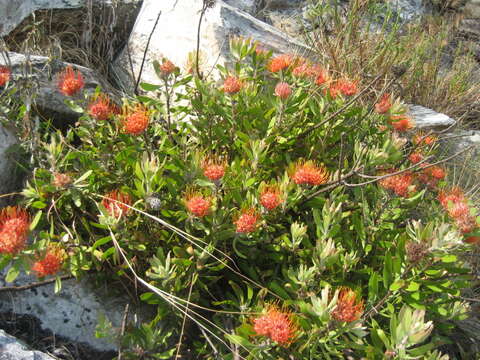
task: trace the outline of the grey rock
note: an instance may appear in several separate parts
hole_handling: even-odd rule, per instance
[[[403,21],[411,21],[420,17],[427,12],[427,10],[422,0],[389,0],[388,2],[397,13]]]
[[[2,330],[0,328],[0,360],[54,360],[54,358],[44,353],[37,351],[30,350],[27,346],[20,341],[14,337],[7,334]]]
[[[69,122],[73,122],[78,118],[79,114],[71,110],[65,103],[66,97],[58,91],[57,85],[58,79],[58,75],[69,65],[82,73],[85,84],[84,90],[88,92],[93,92],[97,86],[108,89],[108,85],[104,82],[99,81],[99,76],[91,69],[77,65],[66,63],[59,61],[50,61],[49,57],[37,56],[27,56],[17,53],[9,52],[8,57],[0,56],[0,65],[6,65],[12,68],[12,80],[20,90],[24,84],[33,85],[36,90],[36,95],[33,100],[44,117],[53,119],[57,121],[57,125],[64,125]]]
[[[128,43],[128,47],[132,61],[134,78],[137,78],[148,39],[158,15],[161,11],[159,23],[152,37],[148,51],[141,81],[155,83],[159,81],[155,74],[151,64],[153,59],[159,59],[163,56],[168,58],[181,68],[185,68],[188,54],[194,52],[197,42],[197,29],[203,0],[144,0],[143,4]],[[267,47],[275,52],[293,52],[297,51],[305,53],[308,49],[304,44],[293,39],[272,26],[261,21],[244,11],[223,1],[217,0],[215,6],[207,11],[203,20],[200,35],[200,50],[204,64],[202,69],[205,74],[209,74],[217,63],[222,64],[229,61],[229,37],[238,35],[260,41]],[[133,84],[130,68],[129,58],[127,49],[125,49],[114,67],[118,77],[122,79],[126,87]]]
[[[16,177],[11,174],[15,174],[15,164],[13,156],[12,147],[18,143],[17,139],[14,134],[0,123],[0,194],[5,194],[10,193],[16,189]],[[6,199],[0,198],[0,207],[6,205]]]
[[[457,122],[455,120],[444,114],[436,112],[433,110],[417,105],[408,105],[409,113],[412,117],[414,121],[416,128],[423,129],[439,129],[446,128],[453,125]]]
[[[95,329],[101,316],[105,316],[115,328],[119,329],[121,325],[125,306],[130,303],[129,319],[143,320],[152,315],[150,307],[133,305],[129,297],[125,295],[114,297],[106,285],[104,288],[93,288],[90,282],[94,280],[88,277],[79,282],[73,279],[63,280],[61,290],[58,294],[54,294],[54,283],[18,292],[0,294],[0,311],[32,316],[39,319],[42,329],[51,331],[55,335],[61,336],[73,342],[86,344],[99,351],[107,351],[116,350],[117,345],[111,342],[111,338],[95,338]],[[3,280],[4,276],[0,276],[0,286],[21,286],[37,281],[36,277],[22,274],[12,283],[7,283]]]
[[[480,19],[480,0],[468,0],[465,6],[464,10],[464,14],[469,17],[473,18]]]

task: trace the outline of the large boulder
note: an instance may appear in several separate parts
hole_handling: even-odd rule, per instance
[[[414,121],[416,128],[421,129],[427,130],[434,129],[439,129],[441,130],[455,125],[456,121],[443,113],[439,113],[431,109],[422,106],[416,105],[407,105],[408,111]]]
[[[151,41],[146,54],[145,63],[141,78],[145,82],[157,83],[158,79],[151,64],[153,59],[159,59],[163,56],[168,58],[178,66],[185,68],[189,53],[194,53],[197,46],[197,31],[203,0],[144,0],[143,4],[129,40],[128,45],[119,58],[114,68],[124,84],[132,86],[139,73],[149,37],[151,36]],[[259,41],[275,52],[307,52],[308,48],[303,44],[291,38],[272,26],[261,21],[229,2],[217,0],[212,8],[208,9],[203,19],[201,28],[199,45],[202,62],[204,63],[203,71],[206,75],[218,64],[228,63],[229,43],[229,38],[233,36],[241,36]],[[161,12],[156,30],[152,33],[157,16]],[[246,0],[239,3],[244,5]],[[133,66],[133,77],[131,70]]]
[[[17,139],[12,131],[8,129],[0,123],[0,195],[10,193],[15,190],[17,185],[15,173],[15,163],[13,147],[18,143]],[[5,206],[7,198],[0,197],[0,207]]]
[[[44,353],[37,351],[30,350],[27,346],[14,337],[7,334],[2,330],[0,328],[0,360],[54,360],[54,358]]]

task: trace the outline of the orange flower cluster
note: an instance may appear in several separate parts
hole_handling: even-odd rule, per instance
[[[226,167],[226,163],[218,158],[213,156],[206,158],[202,161],[202,167],[204,175],[209,179],[213,181],[218,181],[225,175]]]
[[[414,177],[413,172],[407,171],[400,174],[395,175],[387,177],[379,181],[379,184],[384,188],[392,191],[399,196],[406,197],[410,194],[416,191],[416,187],[413,183]],[[390,173],[396,172],[396,170],[391,170]],[[389,173],[387,172],[385,175]]]
[[[260,195],[260,201],[263,207],[264,207],[268,210],[271,211],[278,207],[283,201],[280,190],[278,186],[279,185],[268,185],[264,187],[263,188]]]
[[[291,95],[292,91],[288,83],[285,82],[281,82],[276,85],[274,95],[284,100],[286,99]]]
[[[53,175],[54,177],[52,183],[56,188],[63,188],[72,183],[72,180],[70,176],[66,174],[60,173],[54,173]]]
[[[165,76],[167,76],[174,72],[176,70],[176,66],[169,60],[164,58],[162,61],[162,63],[160,65],[160,69],[161,73]]]
[[[57,245],[51,244],[47,249],[46,253],[43,258],[37,260],[33,265],[31,269],[34,271],[39,278],[44,277],[48,275],[54,275],[60,270],[64,260],[65,254],[64,250]]]
[[[423,158],[424,158],[422,154],[418,152],[414,152],[409,155],[409,159],[412,164],[416,164],[423,160]]]
[[[361,316],[363,312],[364,308],[363,300],[359,300],[353,290],[349,288],[341,288],[336,307],[332,312],[331,315],[335,320],[345,322],[352,322],[358,320]]]
[[[79,92],[84,86],[84,80],[81,72],[77,70],[76,73],[73,69],[72,66],[68,66],[59,76],[58,83],[58,87],[60,92],[66,96],[72,96]]]
[[[30,224],[30,220],[26,211],[18,207],[6,207],[0,211],[0,254],[8,254],[15,255],[25,247]]]
[[[418,180],[426,185],[431,188],[436,188],[439,181],[444,179],[446,175],[445,171],[442,167],[438,166],[434,166],[426,167],[429,163],[422,163],[421,166],[425,168],[417,176]]]
[[[223,91],[228,94],[233,94],[237,93],[242,89],[243,85],[239,78],[234,76],[229,76],[224,80]]]
[[[411,118],[405,115],[395,115],[390,117],[391,123],[395,130],[400,132],[404,132],[414,127],[413,121]]]
[[[236,226],[236,233],[250,233],[256,230],[257,226],[258,226],[259,216],[257,212],[254,208],[247,208],[242,210],[237,219],[233,221]]]
[[[148,126],[150,120],[148,110],[144,106],[140,104],[134,107],[125,107],[123,111],[123,131],[127,134],[135,135],[139,135],[145,131]]]
[[[325,166],[321,165],[317,165],[312,161],[308,161],[304,162],[300,161],[296,163],[292,176],[291,176],[293,181],[298,185],[304,185],[317,186],[323,184],[327,182],[329,178],[329,173]]]
[[[462,190],[458,187],[454,187],[448,190],[441,190],[438,196],[438,199],[443,207],[454,221],[456,225],[463,234],[467,234],[475,230],[478,226],[475,215],[472,214],[472,210],[468,204],[468,200],[465,196]]]
[[[420,131],[413,136],[412,140],[415,145],[420,146],[424,145],[429,146],[433,145],[438,139],[436,136],[432,135],[428,135],[421,131]]]
[[[116,108],[111,102],[107,95],[100,94],[97,98],[88,105],[88,114],[94,119],[102,121],[106,120],[116,113]]]
[[[6,83],[10,81],[11,76],[11,72],[9,68],[5,66],[0,66],[0,87],[6,86],[5,85]]]
[[[190,191],[185,194],[184,201],[185,205],[188,211],[195,216],[200,218],[205,216],[209,213],[211,208],[212,202],[211,198],[203,196],[203,195],[197,192],[192,192]]]
[[[128,206],[125,206],[133,204],[130,195],[121,192],[117,190],[114,190],[109,193],[104,196],[106,197],[102,200],[102,204],[107,211],[110,216],[117,218],[119,218],[127,214],[130,210]]]
[[[390,94],[386,93],[385,93],[380,100],[375,106],[375,111],[380,114],[382,114],[387,113],[390,109],[392,105],[391,101],[391,97]]]
[[[286,311],[281,311],[276,305],[269,305],[265,314],[253,320],[253,328],[257,336],[264,336],[269,338],[273,341],[283,346],[288,346],[294,339],[298,330],[296,324],[294,323],[292,314]]]
[[[284,70],[288,69],[293,63],[294,62],[294,58],[292,55],[288,54],[282,54],[271,59],[267,66],[268,70],[274,73]]]

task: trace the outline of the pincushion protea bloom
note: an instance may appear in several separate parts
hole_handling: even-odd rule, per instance
[[[398,196],[406,197],[410,194],[416,191],[416,187],[413,184],[414,177],[412,172],[408,171],[402,173],[384,178],[379,180],[379,184],[386,189],[391,190]],[[392,173],[397,171],[395,170],[391,170],[386,173],[390,172]]]
[[[436,136],[432,135],[428,135],[421,131],[414,135],[414,136],[412,140],[415,145],[425,145],[429,146],[434,144],[438,139]]]
[[[68,66],[59,76],[58,83],[58,88],[60,92],[66,96],[72,96],[79,92],[84,86],[84,80],[81,72],[77,70],[76,73],[73,69],[72,66]]]
[[[184,197],[184,203],[188,211],[192,214],[197,217],[202,217],[206,216],[210,212],[212,204],[212,199],[201,194],[201,193],[189,190]]]
[[[260,195],[260,201],[263,207],[270,211],[271,211],[278,207],[283,201],[280,190],[278,185],[267,185],[262,187]]]
[[[203,170],[204,175],[209,179],[213,181],[218,181],[224,176],[226,169],[226,162],[221,160],[220,158],[214,156],[204,158],[201,166]]]
[[[454,187],[448,190],[442,190],[439,192],[438,199],[451,218],[453,219],[456,225],[463,234],[467,234],[475,230],[478,226],[475,214],[472,213],[472,210],[468,204],[468,200],[465,196],[462,190],[458,187]]]
[[[409,154],[409,160],[414,164],[416,164],[423,160],[423,155],[420,153],[416,152]]]
[[[392,105],[391,101],[391,97],[390,94],[386,93],[384,94],[383,94],[380,100],[376,105],[375,103],[375,111],[380,114],[382,114],[387,113],[390,109]]]
[[[15,255],[24,248],[30,224],[30,220],[26,211],[18,207],[6,207],[0,211],[0,254],[8,254]]]
[[[72,183],[72,179],[69,175],[61,173],[54,173],[53,176],[54,177],[52,183],[56,188],[63,188]]]
[[[280,98],[284,100],[288,98],[291,95],[292,91],[288,83],[284,82],[281,82],[276,85],[274,94]]]
[[[431,188],[435,188],[440,180],[442,180],[445,178],[446,174],[445,170],[442,167],[438,166],[431,166],[422,170],[418,175],[418,180]],[[422,166],[425,166],[429,164],[423,163]]]
[[[128,206],[132,204],[131,198],[129,194],[123,193],[117,190],[114,190],[109,193],[104,196],[106,197],[102,200],[102,204],[106,210],[109,215],[116,218],[119,218],[127,214],[130,210]]]
[[[100,94],[97,98],[88,105],[88,114],[94,119],[102,121],[106,120],[113,115],[115,111],[108,96],[104,94]]]
[[[282,346],[287,346],[291,344],[297,335],[298,328],[294,321],[292,314],[285,310],[281,310],[275,305],[268,305],[264,314],[254,319],[253,320],[253,330],[257,336],[265,336]]]
[[[390,117],[391,123],[395,130],[400,132],[404,132],[414,127],[413,122],[411,118],[405,115],[396,115]]]
[[[167,76],[174,72],[176,70],[176,66],[168,59],[164,58],[163,60],[162,58],[162,62],[159,67],[161,72],[164,76]]]
[[[233,94],[237,93],[241,90],[243,85],[239,78],[234,76],[229,76],[224,80],[223,91],[228,94]]]
[[[36,261],[31,268],[36,274],[38,278],[44,277],[48,275],[54,275],[61,269],[65,256],[65,251],[58,246],[50,243],[44,256]]]
[[[10,80],[11,76],[11,72],[9,68],[5,66],[0,66],[0,87],[4,86]]]
[[[340,79],[336,82],[335,86],[338,90],[342,94],[346,96],[352,96],[358,93],[358,91],[357,82],[352,81],[347,79]]]
[[[272,72],[278,72],[286,69],[292,65],[294,58],[292,55],[288,54],[282,54],[271,59],[267,66],[267,69]]]
[[[329,178],[329,173],[324,165],[318,165],[312,160],[306,161],[300,160],[295,164],[293,172],[291,175],[292,180],[298,185],[304,185],[317,186],[323,184],[327,182]]]
[[[364,308],[363,300],[357,299],[357,296],[353,290],[349,288],[342,288],[340,291],[335,309],[331,313],[332,318],[338,321],[345,322],[352,322],[358,320],[361,316],[363,312]]]
[[[148,111],[142,104],[138,104],[134,107],[124,107],[123,112],[123,121],[122,125],[124,133],[134,135],[138,135],[144,132],[148,126],[150,120]]]
[[[257,211],[253,208],[246,208],[241,210],[240,214],[238,216],[234,221],[234,223],[236,226],[236,233],[250,233],[256,230],[258,223],[260,217]]]

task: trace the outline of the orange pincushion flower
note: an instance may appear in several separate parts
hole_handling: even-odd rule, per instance
[[[447,212],[449,207],[454,204],[463,202],[467,203],[467,200],[462,190],[458,187],[454,187],[449,190],[441,190],[438,196],[438,199],[444,208]]]
[[[76,73],[73,69],[72,66],[68,66],[59,76],[58,85],[59,91],[66,96],[72,96],[79,92],[84,86],[84,81],[81,72],[77,70]]]
[[[309,64],[305,63],[302,63],[294,68],[292,71],[292,75],[298,77],[304,77],[308,76],[310,69],[310,68]]]
[[[358,90],[357,83],[349,80],[347,79],[341,79],[337,81],[336,86],[336,87],[340,92],[341,93],[346,96],[352,96],[356,94],[357,94]]]
[[[324,84],[328,82],[329,78],[327,71],[317,66],[315,70],[315,84],[319,86]]]
[[[102,204],[110,216],[117,218],[119,218],[127,214],[130,210],[127,205],[132,205],[132,200],[129,194],[123,193],[117,190],[114,190],[109,193],[104,196],[106,197],[102,200]]]
[[[271,59],[267,67],[268,70],[275,73],[286,69],[293,64],[293,56],[289,54],[282,54]]]
[[[425,145],[429,146],[434,144],[438,139],[436,136],[432,135],[427,135],[423,132],[418,132],[412,139],[414,144],[417,145]]]
[[[148,126],[149,122],[149,113],[147,109],[142,105],[138,104],[137,106],[133,107],[125,107],[123,113],[123,131],[128,134],[134,135],[138,135],[144,132]]]
[[[315,186],[323,184],[327,182],[329,178],[329,173],[325,166],[321,165],[317,165],[312,161],[300,161],[295,164],[295,167],[292,176],[292,180],[298,185],[306,185]]]
[[[111,106],[110,99],[105,94],[100,94],[95,101],[91,102],[88,107],[88,114],[93,118],[102,121],[106,120],[113,115],[114,111],[113,107]]]
[[[416,190],[413,184],[414,175],[409,171],[399,174],[387,177],[379,181],[379,184],[386,189],[391,190],[398,196],[407,197],[408,195]],[[391,170],[391,172],[396,172],[395,170]]]
[[[226,170],[226,162],[219,159],[219,158],[211,156],[206,158],[202,162],[202,167],[204,175],[209,179],[213,181],[217,181],[221,179],[224,175]]]
[[[229,76],[225,79],[223,87],[223,91],[228,94],[234,94],[240,91],[241,90],[243,85],[239,78],[234,76]]]
[[[280,190],[278,186],[279,185],[267,185],[261,190],[260,199],[262,206],[271,211],[278,207],[283,201]]]
[[[163,75],[167,76],[174,72],[176,70],[176,66],[169,60],[164,58],[161,63],[159,68]]]
[[[0,87],[4,86],[7,82],[9,82],[11,76],[11,72],[9,68],[5,66],[0,66]]]
[[[332,312],[331,315],[335,320],[345,322],[352,322],[358,320],[361,316],[363,312],[364,308],[363,300],[359,300],[353,290],[349,288],[341,288],[336,307]]]
[[[54,275],[61,269],[65,255],[65,251],[57,245],[51,244],[48,248],[46,253],[43,258],[37,260],[33,265],[31,269],[34,271],[39,278],[44,277],[48,275]]]
[[[413,123],[411,118],[405,115],[397,115],[395,116],[391,116],[390,118],[392,122],[391,123],[395,130],[402,132],[406,131],[412,128],[413,128]]]
[[[281,82],[277,84],[275,88],[275,95],[284,100],[288,98],[291,95],[292,91],[288,83],[284,82]]]
[[[416,164],[423,160],[423,155],[417,152],[416,152],[409,154],[409,160],[414,164]]]
[[[249,208],[245,209],[242,209],[240,214],[234,222],[236,226],[236,233],[250,233],[256,230],[257,226],[258,226],[259,216],[257,212],[254,208]]]
[[[257,318],[253,319],[253,329],[258,336],[264,336],[269,338],[280,345],[287,346],[293,341],[297,333],[298,329],[295,323],[294,323],[292,314],[287,311],[282,311],[275,305],[268,305],[266,313]]]
[[[186,207],[189,212],[197,217],[204,217],[210,212],[212,203],[211,198],[204,196],[198,192],[188,191],[185,196],[184,201]]]
[[[30,224],[30,220],[26,211],[18,207],[6,207],[0,211],[0,254],[10,254],[15,255],[24,248],[26,242]]]
[[[438,183],[438,181],[444,179],[446,175],[445,171],[442,167],[438,166],[430,166],[430,167],[423,169],[418,175],[418,180],[432,188],[435,188]],[[428,165],[427,163],[423,163],[422,166],[424,167]]]
[[[52,184],[57,188],[63,188],[72,183],[72,180],[70,176],[66,174],[60,173],[55,173],[53,174],[54,178]]]
[[[389,111],[392,105],[390,97],[390,94],[386,93],[385,93],[380,100],[375,106],[375,111],[380,114],[383,114]]]

